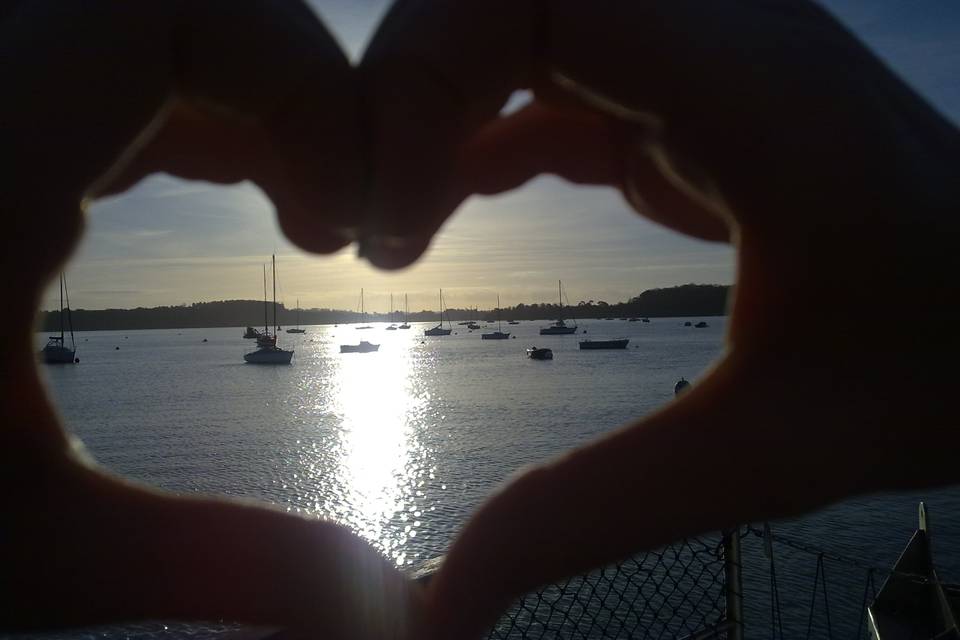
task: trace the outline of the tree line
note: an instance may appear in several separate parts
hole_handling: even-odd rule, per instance
[[[102,330],[172,329],[245,326],[264,327],[264,302],[251,300],[228,300],[148,308],[91,310],[77,309],[71,311],[72,324],[76,331]],[[571,319],[590,319],[644,317],[689,317],[725,315],[731,286],[688,284],[680,286],[647,290],[625,302],[582,301],[562,309],[563,318]],[[558,304],[522,304],[502,308],[499,316],[504,320],[544,320],[557,318],[561,311]],[[359,312],[323,308],[319,309],[304,309],[299,312],[299,324],[306,325],[352,323],[362,320]],[[497,309],[482,310],[453,308],[446,311],[451,322],[471,320],[497,320]],[[37,324],[38,331],[49,332],[60,331],[60,311],[44,311],[39,314]],[[298,312],[277,303],[277,324],[285,328],[297,324]],[[396,312],[392,315],[387,313],[367,313],[367,322],[401,322],[404,314]],[[409,322],[437,322],[437,310],[425,310],[408,314]],[[272,308],[270,308],[266,324],[272,323]]]

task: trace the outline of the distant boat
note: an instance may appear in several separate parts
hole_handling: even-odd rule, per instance
[[[291,334],[301,334],[305,333],[305,329],[300,329],[300,312],[299,299],[297,299],[297,328],[286,329],[286,333]]]
[[[71,364],[77,362],[75,355],[76,349],[69,303],[69,296],[66,287],[65,276],[61,271],[60,278],[60,310],[59,314],[60,326],[60,336],[50,336],[47,343],[41,351],[41,357],[46,364]],[[69,328],[71,344],[68,348],[65,343],[65,317]],[[64,307],[64,298],[66,292],[66,307]]]
[[[397,327],[395,323],[393,323],[394,310],[393,299],[393,295],[391,292],[390,297],[390,310],[389,317],[391,324],[385,330],[397,330]]]
[[[277,334],[270,335],[267,315],[266,276],[264,267],[264,302],[265,326],[263,334],[257,339],[258,349],[244,355],[245,362],[253,364],[290,364],[294,354],[294,350],[285,350],[277,346]],[[275,254],[272,258],[273,298],[273,325],[277,327],[276,290],[276,277]]]
[[[622,338],[624,339],[598,340],[586,340],[579,342],[579,348],[582,350],[601,350],[626,349],[630,339]]]
[[[650,319],[647,317],[643,317],[641,320],[642,323],[650,323]]]
[[[424,336],[449,336],[452,332],[452,328],[449,328],[449,316],[447,319],[448,328],[443,328],[444,307],[442,295],[442,288],[439,295],[440,311],[440,321],[438,325],[424,332]]]
[[[687,321],[683,323],[685,327],[691,327],[693,322]]]
[[[553,353],[551,349],[547,348],[528,347],[526,351],[528,358],[536,360],[553,360]]]
[[[361,325],[354,328],[358,330],[363,330],[372,329],[373,327],[369,325],[365,325],[366,321],[366,315],[364,305],[364,291],[361,287],[360,301],[359,306],[361,318]]]
[[[681,377],[679,381],[675,384],[674,390],[675,396],[679,395],[682,392],[686,390],[690,387],[690,383],[682,377]]]
[[[576,323],[571,326],[567,325],[563,318],[563,305],[562,282],[558,280],[559,309],[558,318],[553,324],[548,327],[544,327],[539,330],[540,335],[567,335],[576,333],[577,327]]]
[[[497,300],[497,318],[498,330],[494,332],[481,334],[481,338],[484,340],[502,340],[509,339],[510,335],[510,332],[505,333],[501,331],[500,316],[500,299],[498,293]]]
[[[515,320],[512,320],[508,321],[509,326],[510,325],[519,325],[520,323],[519,321]]]
[[[410,329],[411,327],[408,322],[407,319],[409,311],[408,308],[408,297],[406,293],[405,295],[404,312],[403,323],[397,328],[403,330]]]
[[[471,321],[466,324],[467,328],[471,330],[476,330],[481,328],[481,326],[475,322]]]
[[[366,353],[378,351],[380,344],[372,344],[366,341],[362,341],[356,345],[340,345],[340,353]]]
[[[632,317],[628,319],[628,322],[638,322],[640,318]]]
[[[694,325],[693,324],[694,328],[707,328],[709,325],[704,321],[700,321]]]
[[[262,335],[258,330],[253,327],[247,326],[242,338],[246,339],[254,339],[258,338]]]

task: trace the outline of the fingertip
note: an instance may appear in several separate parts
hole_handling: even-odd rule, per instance
[[[396,270],[409,266],[418,260],[429,248],[432,235],[420,237],[371,236],[358,241],[358,257],[368,260],[373,266],[385,270]]]

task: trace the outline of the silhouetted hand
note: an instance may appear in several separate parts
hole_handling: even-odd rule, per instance
[[[156,170],[217,183],[253,179],[276,204],[282,228],[307,250],[332,251],[348,243],[365,183],[357,123],[359,116],[354,72],[325,29],[301,3],[262,0],[185,2],[101,0],[80,3],[27,0],[7,3],[0,10],[0,72],[5,88],[2,102],[4,225],[2,263],[12,304],[3,315],[0,352],[0,473],[6,502],[0,524],[0,562],[4,596],[0,601],[0,627],[5,630],[148,619],[221,620],[282,626],[320,638],[403,638],[418,615],[419,590],[368,545],[344,528],[238,502],[178,498],[127,484],[84,465],[75,454],[43,392],[34,364],[32,321],[42,286],[66,257],[80,234],[83,199],[121,190]]]
[[[960,142],[956,131],[893,75],[827,14],[809,2],[614,2],[482,0],[397,2],[361,64],[373,111],[376,174],[371,229],[385,237],[368,254],[374,262],[391,267],[411,260],[466,194],[504,192],[541,173],[555,173],[577,183],[613,185],[641,213],[681,232],[709,240],[731,240],[738,249],[738,276],[725,357],[681,399],[646,419],[516,478],[479,510],[455,542],[428,595],[439,637],[476,637],[513,598],[543,583],[688,535],[744,522],[799,513],[858,493],[944,484],[960,479],[953,456],[958,444],[951,380],[942,363],[954,363],[960,353],[953,323],[956,293]],[[533,91],[534,103],[510,116],[498,117],[507,98],[518,88]]]

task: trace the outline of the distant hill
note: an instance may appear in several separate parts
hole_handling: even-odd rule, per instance
[[[260,327],[264,326],[264,302],[251,300],[229,300],[149,308],[92,310],[72,309],[73,326],[77,331],[110,330],[169,329],[248,326]],[[647,290],[626,302],[582,301],[573,307],[564,307],[564,317],[579,319],[615,317],[683,317],[725,315],[731,286],[725,285],[706,285],[688,284],[683,286]],[[544,320],[558,317],[558,306],[547,304],[521,304],[501,310],[502,320]],[[360,321],[358,312],[329,309],[303,309],[300,314],[300,324],[305,325],[347,323]],[[494,318],[497,310],[449,309],[451,321]],[[59,311],[45,311],[38,314],[37,331],[59,331]],[[296,325],[296,311],[278,304],[278,323],[285,328]],[[436,309],[409,314],[409,321],[437,321]],[[368,314],[368,321],[401,321],[400,313],[391,318],[386,314]]]

